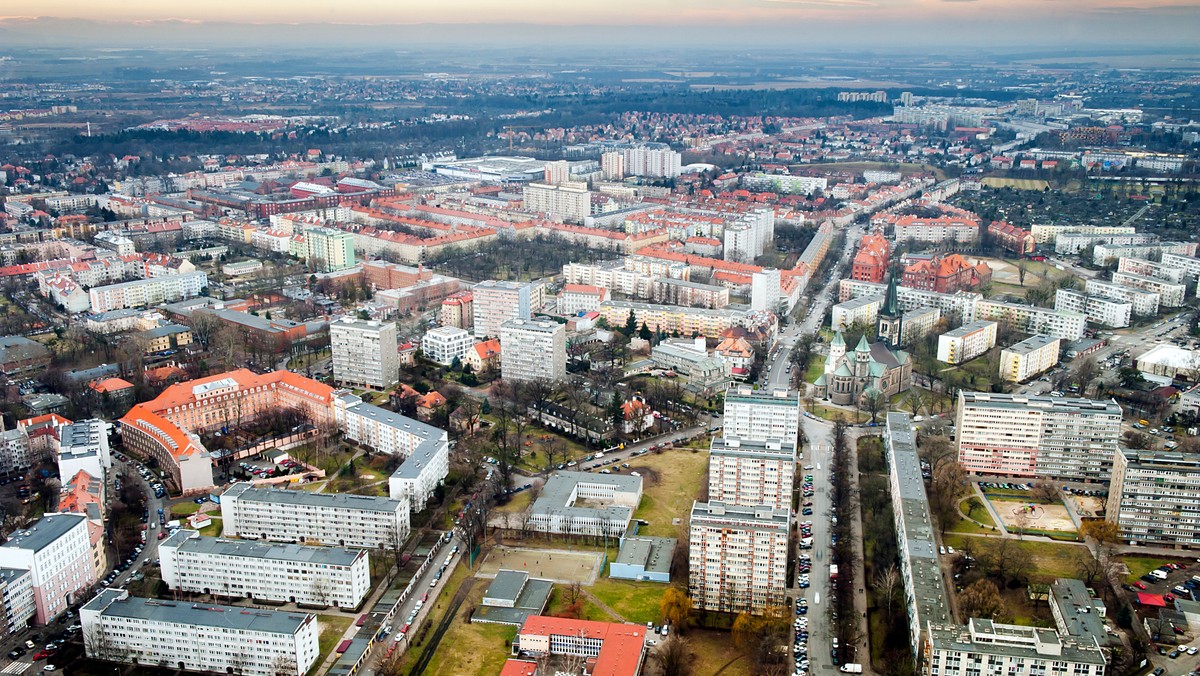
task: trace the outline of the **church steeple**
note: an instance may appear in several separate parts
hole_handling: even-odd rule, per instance
[[[898,292],[896,279],[896,275],[893,271],[890,276],[886,292],[884,305],[881,309],[881,314],[891,316],[899,316],[900,310],[898,300]]]
[[[877,338],[893,349],[900,346],[902,334],[901,324],[902,320],[902,311],[899,305],[896,275],[894,270],[890,276],[883,305],[879,311],[877,327]]]

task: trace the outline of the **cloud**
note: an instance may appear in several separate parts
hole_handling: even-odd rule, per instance
[[[879,7],[879,4],[870,0],[762,0],[766,2],[778,4],[796,5],[826,8],[845,8],[852,9],[874,7]]]

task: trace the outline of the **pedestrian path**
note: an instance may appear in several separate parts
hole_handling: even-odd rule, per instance
[[[15,661],[4,667],[0,672],[0,673],[11,674],[23,674],[33,664],[29,662]]]

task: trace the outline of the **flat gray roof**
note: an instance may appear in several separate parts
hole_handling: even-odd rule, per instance
[[[775,459],[781,458],[795,460],[795,449],[793,445],[778,439],[771,439],[762,441],[728,437],[717,437],[712,439],[710,446],[710,454]]]
[[[642,565],[646,571],[660,573],[669,573],[677,540],[673,538],[642,536],[632,536],[623,538],[615,563],[630,565]]]
[[[574,507],[571,503],[571,497],[578,484],[614,485],[618,492],[638,494],[641,490],[642,478],[617,474],[609,475],[562,471],[550,477],[544,484],[541,494],[531,507],[532,513],[537,514],[572,516],[589,516],[598,513],[604,514],[611,518],[627,518],[632,515],[633,509],[629,507],[613,505],[600,507]]]
[[[1050,602],[1057,606],[1066,633],[1073,638],[1087,642],[1094,640],[1100,645],[1107,645],[1113,637],[1109,636],[1106,626],[1101,615],[1105,608],[1103,601],[1092,596],[1087,587],[1081,580],[1076,579],[1058,578],[1050,585]]]
[[[1052,343],[1059,342],[1060,338],[1039,334],[1019,342],[1005,349],[1005,351],[1013,352],[1019,354],[1027,354],[1037,350],[1043,348]]]
[[[963,337],[981,329],[985,329],[990,325],[996,325],[997,322],[986,320],[979,320],[962,325],[958,328],[946,332],[942,335],[949,337]]]
[[[790,517],[788,510],[777,510],[765,505],[756,507],[733,505],[714,501],[706,503],[695,501],[691,511],[689,523],[705,522],[714,525],[724,525],[745,530],[766,530],[788,532]]]
[[[46,515],[36,523],[27,529],[15,531],[10,535],[10,539],[1,546],[9,548],[39,551],[49,545],[86,520],[86,515],[70,513],[53,513]]]
[[[401,502],[383,497],[342,494],[317,493],[300,490],[285,490],[254,486],[247,482],[238,482],[225,491],[222,497],[227,496],[234,497],[243,502],[255,502],[289,504],[365,511],[395,513],[405,504]]]
[[[502,570],[497,571],[496,576],[486,590],[483,598],[500,599],[516,601],[530,576],[526,573],[512,570]]]
[[[961,391],[962,400],[966,405],[984,408],[988,407],[1003,408],[1035,408],[1055,410],[1064,412],[1095,413],[1104,413],[1121,416],[1121,408],[1112,400],[1105,401],[1074,397],[1052,397],[1044,395],[1030,395]]]
[[[884,300],[884,296],[881,294],[862,296],[845,301],[837,304],[838,307],[853,309],[866,306],[877,303],[881,304]]]
[[[986,619],[972,618],[972,622],[985,632],[1010,635],[1028,643],[993,643],[972,640],[970,625],[955,625],[948,622],[929,623],[929,637],[935,649],[960,652],[975,653],[1052,661],[1068,661],[1103,665],[1106,661],[1102,652],[1094,646],[1080,644],[1069,640],[1063,641],[1053,630],[1010,625],[998,625]],[[1061,655],[1038,651],[1032,644],[1035,634],[1041,643],[1061,644]]]
[[[157,622],[209,627],[226,630],[238,630],[293,635],[307,622],[316,621],[316,616],[308,613],[274,611],[205,604],[198,604],[134,597],[119,598],[120,590],[107,589],[86,604],[85,608],[91,610],[101,610],[103,616],[145,620],[152,622]]]
[[[274,560],[316,563],[337,566],[351,566],[359,557],[366,556],[365,551],[334,547],[310,546],[295,544],[273,544],[260,541],[230,540],[220,538],[200,536],[197,530],[182,529],[163,542],[164,546],[174,545],[182,552]]]
[[[756,390],[744,385],[737,385],[728,387],[725,394],[725,402],[733,402],[748,403],[758,405],[782,405],[792,407],[798,407],[800,399],[798,391],[785,388],[777,388],[769,390],[764,389]]]

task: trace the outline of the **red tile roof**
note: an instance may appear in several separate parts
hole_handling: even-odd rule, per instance
[[[611,623],[542,616],[527,617],[519,635],[549,636],[554,635],[601,639],[602,644],[591,672],[592,676],[636,676],[641,662],[645,643],[646,627],[641,625]]]

